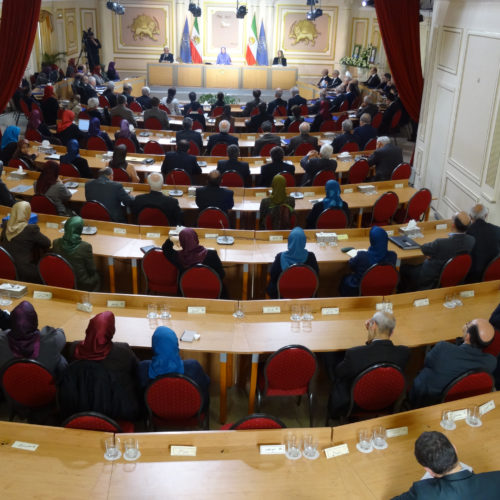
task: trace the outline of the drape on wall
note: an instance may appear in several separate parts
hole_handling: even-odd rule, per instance
[[[376,0],[375,5],[378,21],[389,65],[401,100],[410,117],[418,123],[423,89],[423,79],[421,67],[419,29],[419,0]]]
[[[41,4],[41,0],[3,0],[2,7],[2,13],[0,25],[0,74],[5,76],[0,87],[0,110],[4,109],[18,86],[28,63],[37,29]]]

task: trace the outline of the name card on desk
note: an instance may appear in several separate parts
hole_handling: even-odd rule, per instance
[[[263,307],[263,314],[274,314],[279,313],[281,312],[280,307],[281,306],[266,306],[268,307]]]
[[[339,308],[337,307],[333,307],[329,308],[322,308],[321,311],[322,315],[338,315],[339,313]]]
[[[467,418],[467,409],[464,409],[460,410],[452,411],[451,414],[453,420],[463,420]]]
[[[409,434],[408,433],[408,428],[409,427],[406,426],[402,427],[390,429],[387,429],[387,430],[386,434],[388,438],[391,437],[396,437]]]
[[[192,306],[188,307],[188,314],[206,314],[206,307],[199,307]]]
[[[285,454],[285,445],[260,445],[260,454],[263,455],[270,455]]]
[[[348,240],[349,238],[348,234],[338,234],[337,236],[337,240],[339,241]]]
[[[446,230],[448,226],[446,225],[448,224],[437,224],[436,226],[436,230]]]
[[[283,241],[283,236],[281,235],[273,235],[269,236],[269,241]]]
[[[266,196],[266,192],[256,192],[255,195],[257,197],[262,197],[262,198]]]
[[[346,194],[353,193],[353,188],[347,188],[343,190],[343,194]]]
[[[50,300],[52,299],[52,293],[50,292],[39,291],[35,290],[33,293],[33,298],[37,299]]]
[[[304,192],[304,197],[311,197],[316,195],[316,193],[314,192]]]
[[[460,297],[463,298],[467,298],[474,297],[475,293],[474,290],[465,290],[460,292]]]
[[[156,239],[161,237],[161,233],[156,233],[148,232],[146,235],[147,238]]]
[[[110,308],[124,308],[126,307],[126,303],[125,301],[115,300],[108,300],[107,303],[107,307]]]
[[[388,236],[394,236],[394,230],[388,230],[386,231]]]
[[[248,135],[247,138],[248,141],[253,141],[255,140],[255,136],[253,135]]]
[[[418,299],[413,302],[414,307],[417,307],[428,306],[429,304],[429,300],[428,298],[424,298],[422,299]]]
[[[336,446],[324,449],[324,451],[327,459],[328,459],[336,457],[350,453],[349,452],[348,445],[346,444]]]
[[[113,232],[115,233],[113,234],[126,234],[126,229],[122,228],[114,228]]]
[[[22,449],[22,450],[31,451],[36,451],[39,445],[37,444],[19,441],[15,441],[12,445],[13,448]]]
[[[83,312],[91,313],[93,309],[92,305],[87,303],[77,303],[76,306],[77,310],[79,310]]]
[[[214,239],[218,238],[219,234],[215,233],[205,233],[204,237],[206,238],[204,239],[210,239],[210,238]]]
[[[395,189],[402,188],[404,187],[404,184],[402,183],[396,183],[394,186]]]
[[[171,456],[196,456],[196,452],[197,450],[196,446],[178,446],[172,445],[170,449],[170,452]]]
[[[479,409],[480,415],[483,415],[488,412],[496,408],[494,401],[492,400],[491,400],[486,403],[480,406]]]
[[[58,223],[51,222],[47,222],[46,225],[47,228],[56,229],[58,229],[59,226]]]

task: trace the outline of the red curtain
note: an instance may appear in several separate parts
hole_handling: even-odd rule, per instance
[[[403,105],[413,120],[418,123],[423,89],[423,80],[421,68],[419,25],[419,0],[375,0],[375,6],[381,33],[390,68]]]
[[[0,110],[3,110],[19,85],[30,57],[39,18],[41,0],[3,0],[0,28],[0,74],[8,77],[3,79],[0,89]]]

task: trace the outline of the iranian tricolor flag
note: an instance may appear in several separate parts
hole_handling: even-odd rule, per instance
[[[198,22],[198,18],[195,18],[191,34],[190,43],[191,56],[193,64],[198,64],[202,63],[201,50],[201,39],[199,31]]]
[[[257,28],[255,14],[253,16],[250,32],[248,37],[246,53],[246,61],[248,65],[256,65],[256,58],[258,43]]]

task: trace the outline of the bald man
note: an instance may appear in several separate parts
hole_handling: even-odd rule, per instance
[[[424,406],[439,403],[442,398],[444,389],[456,378],[470,370],[479,370],[492,374],[496,368],[497,360],[494,356],[485,353],[481,350],[488,346],[494,338],[494,327],[485,319],[479,318],[466,323],[463,327],[463,336],[457,340],[457,344],[452,344],[448,342],[439,342],[427,354],[425,358],[424,367],[415,379],[410,394],[410,400],[414,407]]]

